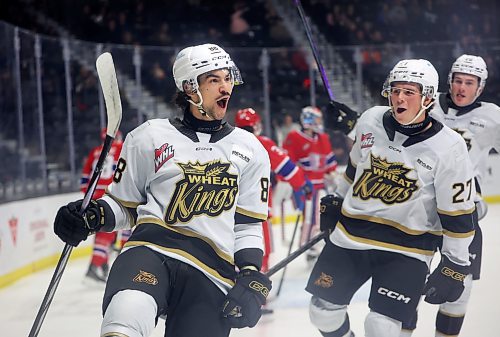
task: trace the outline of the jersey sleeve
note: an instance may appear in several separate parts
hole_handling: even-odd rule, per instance
[[[236,213],[240,214],[256,221],[266,220],[268,215],[268,203],[270,183],[270,164],[269,157],[263,146],[256,141],[256,146],[253,157],[241,173],[239,185],[239,195],[237,203]]]
[[[349,158],[345,172],[343,174],[342,179],[339,180],[338,185],[336,192],[344,198],[349,188],[352,184],[355,178],[357,164],[361,157],[360,136],[360,134],[356,134],[349,156]],[[360,125],[362,121],[361,119],[357,124],[356,131],[360,130]]]
[[[115,229],[132,228],[134,216],[130,214],[129,209],[134,209],[146,202],[147,195],[146,190],[148,173],[152,170],[152,161],[145,155],[147,143],[144,139],[145,135],[143,133],[138,135],[129,134],[126,138],[122,148],[120,158],[118,161],[114,175],[112,184],[108,186],[107,194],[103,199],[109,204],[115,215],[116,222]]]
[[[474,236],[474,214],[475,208],[474,201],[475,189],[473,169],[468,155],[466,146],[463,140],[459,138],[450,148],[446,156],[442,157],[436,171],[435,186],[437,209],[443,232],[443,242],[441,252],[449,258],[455,263],[462,265],[469,265],[469,255],[468,248]]]

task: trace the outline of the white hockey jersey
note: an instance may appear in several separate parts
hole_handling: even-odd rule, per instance
[[[441,251],[454,262],[463,265],[469,265],[468,247],[473,238],[474,226],[472,215],[475,208],[473,199],[475,194],[472,165],[468,157],[465,143],[457,133],[434,120],[431,127],[418,135],[409,137],[394,130],[394,120],[386,106],[377,106],[366,111],[359,119],[356,130],[356,140],[351,151],[349,162],[338,192],[345,197],[342,209],[342,216],[330,238],[335,244],[345,248],[366,250],[373,249],[395,252],[418,259],[430,264],[436,248],[442,243]]]
[[[482,102],[478,102],[469,108],[457,110],[449,106],[449,99],[445,93],[441,93],[431,112],[432,116],[460,134],[464,139],[467,146],[477,182],[476,188],[479,192],[476,201],[480,200],[480,187],[483,181],[487,167],[487,162],[489,151],[493,148],[500,153],[500,107],[492,103]]]
[[[184,126],[180,120],[157,119],[148,121],[128,134],[125,141],[114,179],[104,199],[111,206],[116,218],[115,229],[128,228],[134,225],[134,218],[128,209],[137,209],[137,225],[125,248],[144,245],[161,253],[189,264],[201,271],[224,292],[232,286],[235,273],[234,253],[244,248],[263,248],[261,221],[267,219],[270,166],[267,152],[253,134],[226,124],[222,130],[212,134],[196,132]]]

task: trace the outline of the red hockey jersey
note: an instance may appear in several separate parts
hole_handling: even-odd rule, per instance
[[[115,140],[112,145],[104,163],[101,175],[98,181],[93,197],[93,199],[101,198],[103,196],[107,186],[112,182],[114,172],[116,168],[116,164],[119,158],[123,143],[122,141]],[[100,155],[102,149],[102,145],[99,145],[91,150],[87,158],[83,167],[81,179],[80,189],[84,194],[87,190],[87,186]]]
[[[304,170],[305,176],[313,185],[316,190],[324,187],[324,174],[335,170],[337,166],[336,158],[333,152],[329,136],[325,133],[316,133],[312,138],[301,131],[292,130],[287,136],[283,144],[283,148],[287,151],[291,160],[296,163]]]
[[[271,171],[290,184],[295,191],[300,188],[305,184],[305,179],[304,172],[296,165],[290,159],[290,158],[286,152],[277,146],[275,142],[271,139],[265,136],[257,136],[257,137],[268,153],[270,159],[271,167]]]

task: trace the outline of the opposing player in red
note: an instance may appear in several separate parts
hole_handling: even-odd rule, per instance
[[[238,111],[235,118],[235,125],[248,131],[254,134],[264,147],[268,153],[270,160],[272,174],[276,175],[284,181],[288,182],[293,189],[293,193],[295,206],[298,210],[303,211],[305,203],[305,197],[312,192],[312,185],[310,181],[306,179],[303,170],[295,164],[284,150],[277,146],[273,140],[265,136],[261,135],[262,129],[262,123],[261,118],[257,112],[252,108],[246,108]],[[263,273],[267,271],[269,267],[269,257],[272,250],[271,228],[268,220],[263,222],[264,244],[265,248],[262,269]],[[269,197],[269,220],[272,216],[271,209],[272,211],[271,197]]]
[[[292,130],[287,136],[283,144],[283,148],[288,152],[290,159],[303,169],[306,179],[310,180],[313,186],[313,190],[311,204],[312,208],[306,207],[304,217],[304,224],[302,227],[301,240],[301,244],[306,242],[319,231],[319,201],[321,196],[325,194],[325,175],[329,174],[335,171],[337,167],[337,163],[335,155],[332,149],[329,135],[323,131],[323,118],[321,110],[316,107],[308,106],[302,109],[300,119],[302,130]],[[307,259],[312,260],[317,256],[317,252],[312,249],[307,252]]]
[[[105,282],[109,269],[108,259],[110,250],[115,242],[119,250],[130,235],[130,230],[118,232],[96,232],[91,261],[86,276],[88,278],[98,282]],[[93,199],[101,198],[104,194],[107,186],[112,182],[113,176],[116,166],[123,144],[121,132],[119,130],[111,147],[108,155],[104,163],[102,172],[100,178],[97,183],[96,189],[93,195]],[[91,150],[85,161],[82,172],[80,189],[84,194],[87,191],[88,183],[99,158],[102,148],[102,144]],[[103,141],[106,136],[106,128],[101,131],[101,140]]]

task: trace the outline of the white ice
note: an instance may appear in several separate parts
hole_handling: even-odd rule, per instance
[[[101,299],[104,287],[92,287],[82,282],[89,260],[85,258],[69,262],[40,331],[39,337],[52,337],[63,336],[80,337],[99,336],[101,317]],[[488,216],[481,222],[484,237],[482,279],[475,282],[461,337],[500,337],[499,329],[496,324],[500,318],[500,293],[498,289],[500,274],[500,204],[490,206]],[[321,336],[309,321],[307,308],[309,296],[304,290],[309,271],[304,256],[300,257],[289,265],[281,294],[268,305],[274,309],[274,313],[263,317],[256,327],[251,329],[232,330],[231,337],[290,337]],[[5,337],[27,336],[30,330],[54,270],[50,268],[27,277],[0,291],[0,336]],[[356,295],[349,308],[349,312],[352,328],[357,336],[363,336],[363,320],[368,310],[367,305],[368,288],[366,284]],[[419,322],[413,337],[434,337],[434,320],[437,307],[422,303],[419,313]],[[285,241],[282,240],[280,226],[274,226],[275,252],[272,257],[273,262],[279,261],[286,253],[293,225],[286,225]],[[160,320],[152,336],[163,337],[164,321]],[[273,298],[282,273],[277,273],[273,278],[275,289],[271,294]]]

